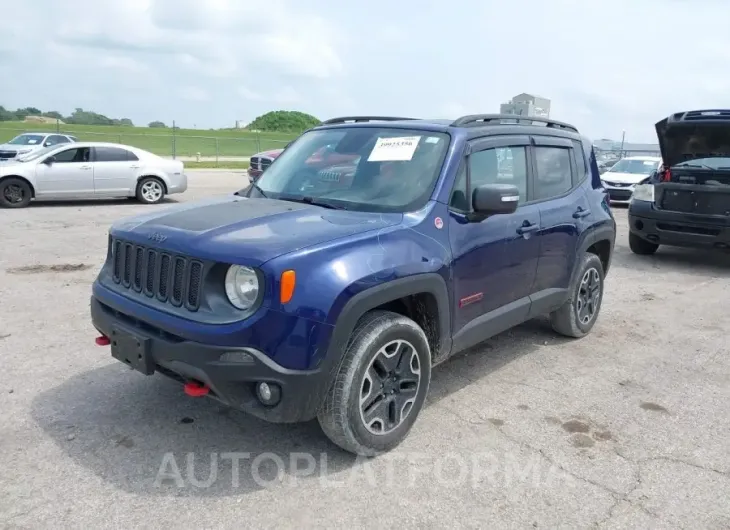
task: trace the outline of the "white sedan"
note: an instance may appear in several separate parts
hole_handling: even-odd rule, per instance
[[[0,162],[0,207],[17,208],[27,206],[31,200],[61,200],[65,199],[135,197],[141,202],[149,204],[159,203],[165,195],[186,192],[187,180],[182,162],[163,158],[138,148],[117,144],[93,142],[78,142],[59,146],[53,146],[18,157],[12,161]]]

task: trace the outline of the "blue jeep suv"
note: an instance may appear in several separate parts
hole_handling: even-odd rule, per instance
[[[571,337],[586,336],[597,320],[617,230],[600,177],[591,142],[570,125],[551,120],[501,115],[470,115],[451,121],[380,117],[334,118],[302,134],[278,157],[256,183],[237,193],[179,205],[116,223],[110,230],[106,261],[93,286],[91,313],[99,345],[111,345],[111,356],[144,374],[160,373],[182,382],[188,395],[209,397],[272,422],[298,422],[317,418],[326,436],[345,450],[367,456],[389,451],[405,438],[425,402],[433,367],[455,354],[534,317],[548,314],[557,333]],[[337,155],[327,167],[315,155],[325,145]]]

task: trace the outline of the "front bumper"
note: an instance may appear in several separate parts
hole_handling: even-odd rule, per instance
[[[254,168],[248,168],[247,172],[249,179],[249,181],[253,183],[263,172],[262,170],[252,169]]]
[[[112,341],[112,356],[147,376],[157,372],[183,383],[198,382],[210,387],[209,396],[227,405],[271,422],[284,423],[307,421],[315,418],[331,380],[334,357],[328,355],[314,370],[294,370],[281,366],[256,347],[256,341],[252,339],[250,347],[245,340],[234,346],[199,342],[190,340],[142,320],[130,311],[123,312],[95,296],[91,296],[91,316],[94,327],[103,335]],[[266,406],[256,398],[255,385],[260,382],[275,383],[281,390],[281,399],[275,406]],[[269,328],[269,335],[276,335],[276,323]],[[252,337],[262,333],[260,322]]]
[[[603,182],[603,186],[609,194],[609,198],[612,203],[623,204],[629,204],[635,185],[620,186],[616,186]]]
[[[657,209],[652,202],[644,201],[632,201],[628,213],[630,232],[647,241],[657,244],[682,247],[730,249],[730,218],[722,216],[708,216],[688,214]]]

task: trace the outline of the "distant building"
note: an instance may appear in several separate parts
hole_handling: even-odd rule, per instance
[[[530,117],[541,117],[548,118],[550,114],[550,107],[551,103],[549,99],[533,95],[527,93],[523,93],[513,97],[509,102],[500,105],[500,114],[511,114]]]

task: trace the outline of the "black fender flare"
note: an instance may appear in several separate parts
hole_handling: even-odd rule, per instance
[[[612,260],[616,234],[616,230],[615,225],[611,226],[603,224],[591,229],[585,235],[579,246],[579,251],[578,255],[581,256],[592,246],[599,241],[609,241],[610,245],[610,249],[606,267],[604,271],[604,276],[607,275]]]
[[[451,321],[450,300],[446,283],[442,276],[436,273],[423,273],[390,281],[369,288],[360,292],[349,299],[340,312],[337,319],[321,369],[328,372],[328,386],[339,367],[343,357],[343,353],[359,319],[367,312],[377,307],[410,295],[422,293],[428,293],[434,296],[437,304],[440,336],[440,351],[431,354],[435,358],[451,351]]]

